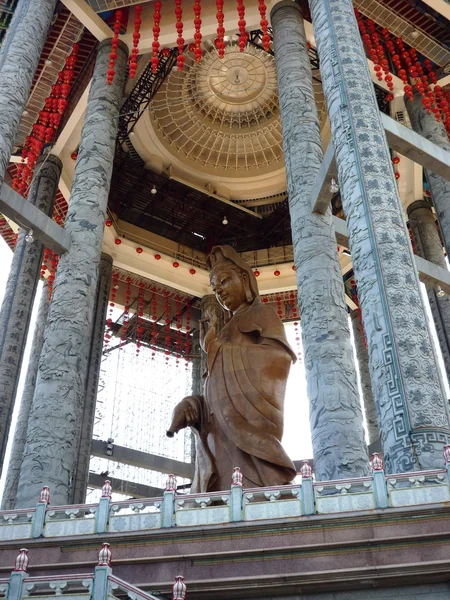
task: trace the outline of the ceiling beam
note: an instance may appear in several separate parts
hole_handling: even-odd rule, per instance
[[[0,212],[4,215],[12,220],[21,227],[32,230],[35,238],[42,242],[45,247],[49,248],[60,255],[69,249],[71,242],[70,234],[49,217],[11,188],[7,184],[3,184],[0,193]]]
[[[105,39],[111,38],[113,34],[111,29],[91,7],[85,0],[62,0],[62,2],[70,11],[99,41],[103,41]]]

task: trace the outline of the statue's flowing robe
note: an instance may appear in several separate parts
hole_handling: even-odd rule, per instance
[[[197,441],[196,471],[191,492],[202,492],[229,489],[233,467],[240,467],[244,477],[244,487],[252,487],[281,485],[291,482],[296,474],[295,468],[280,443],[283,431],[283,405],[287,378],[291,364],[295,356],[286,339],[283,325],[272,307],[265,305],[257,297],[249,307],[236,312],[217,337],[210,342],[207,349],[208,359],[208,372],[204,396],[198,396],[200,421],[196,429]]]

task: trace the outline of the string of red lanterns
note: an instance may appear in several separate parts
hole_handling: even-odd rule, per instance
[[[198,64],[201,60],[202,55],[201,42],[202,41],[201,26],[202,22],[201,17],[201,4],[200,0],[194,0],[194,4],[193,8],[194,12],[194,29],[195,27],[194,40],[195,46],[193,51],[195,56],[195,60]]]
[[[188,370],[189,366],[189,357],[191,342],[190,338],[191,336],[191,306],[188,304],[186,307],[185,317],[186,315],[185,330],[184,352],[185,362],[185,369]]]
[[[239,46],[240,52],[243,52],[247,43],[248,35],[246,31],[245,8],[243,0],[237,0],[237,10],[239,18],[238,22],[239,34]]]
[[[51,95],[44,100],[44,108],[39,111],[37,121],[32,127],[32,133],[26,138],[21,155],[22,162],[17,167],[16,175],[13,180],[12,187],[22,195],[26,197],[37,160],[45,145],[52,142],[68,104],[67,99],[70,93],[79,47],[79,43],[74,43],[70,54],[65,58],[65,66],[58,74],[56,83],[51,86]]]
[[[165,358],[166,364],[169,360],[170,352],[170,341],[171,337],[170,332],[170,315],[169,292],[165,290],[164,295],[165,299],[164,308],[164,315],[165,317],[164,322],[165,324],[164,349]]]
[[[178,295],[176,298],[176,330],[177,328],[176,335],[176,367],[179,367],[181,355],[181,343],[182,345],[181,336],[181,326],[182,328],[181,319],[181,305],[180,298]]]
[[[119,277],[118,272],[113,272],[112,277],[111,287],[110,294],[110,300],[108,312],[108,317],[106,321],[107,328],[106,332],[104,336],[104,344],[105,348],[107,347],[111,338],[113,319],[112,317],[115,305],[115,300],[118,288],[118,279]]]
[[[115,20],[113,28],[113,36],[111,40],[111,49],[109,59],[109,64],[107,72],[107,84],[110,85],[112,84],[114,78],[115,72],[114,68],[117,57],[117,52],[122,21],[122,12],[120,9],[115,11]]]
[[[49,259],[50,265],[50,270],[49,268],[50,273],[47,280],[48,284],[48,299],[50,302],[53,292],[53,288],[56,276],[56,272],[59,261],[59,257],[55,252],[50,251]]]
[[[177,70],[182,71],[185,62],[184,49],[183,26],[182,17],[183,13],[182,8],[182,0],[175,0],[175,14],[176,18],[177,40],[178,51],[177,62]]]
[[[138,303],[138,308],[136,316],[136,356],[139,356],[141,345],[142,335],[144,331],[143,321],[144,311],[144,290],[145,284],[141,281],[139,282]]]
[[[270,50],[270,43],[271,39],[268,33],[268,21],[266,17],[266,12],[267,8],[264,0],[259,0],[260,24],[261,29],[262,33],[262,42],[264,50],[267,52]]]
[[[152,331],[152,342],[151,346],[152,354],[151,352],[152,360],[154,362],[156,354],[156,340],[158,335],[157,326],[157,304],[156,295],[154,290],[152,294],[151,305],[151,309]]]
[[[139,53],[139,41],[141,36],[140,32],[140,28],[142,23],[141,19],[142,7],[141,5],[136,5],[135,8],[134,26],[133,35],[133,46],[131,50],[129,61],[129,76],[131,80],[135,77],[137,68],[137,60]]]
[[[153,28],[153,38],[152,47],[153,55],[151,59],[152,71],[154,73],[158,72],[159,58],[159,50],[160,46],[159,37],[160,32],[161,12],[162,3],[158,0],[154,1]]]
[[[125,302],[123,315],[122,328],[119,349],[122,350],[126,340],[128,328],[129,320],[129,315],[131,292],[131,277],[128,277],[126,280]]]
[[[224,17],[223,8],[224,4],[223,0],[216,0],[216,5],[217,11],[216,15],[217,21],[217,37],[215,41],[215,45],[217,49],[219,58],[223,59],[225,52],[225,45],[224,38],[225,34],[224,21]]]

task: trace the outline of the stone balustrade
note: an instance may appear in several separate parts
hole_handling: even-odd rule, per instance
[[[322,482],[315,482],[309,465],[302,467],[302,481],[298,484],[276,487],[244,489],[234,473],[230,490],[205,494],[177,494],[173,476],[169,477],[167,488],[162,497],[138,500],[133,499],[116,502],[111,500],[110,482],[106,482],[102,496],[98,504],[63,506],[50,506],[45,502],[39,501],[35,509],[0,512],[0,540],[24,540],[30,538],[52,538],[151,530],[178,527],[204,526],[265,519],[307,518],[312,515],[342,514],[355,512],[436,504],[450,501],[449,451],[445,457],[445,468],[394,475],[385,475],[381,458],[376,454],[371,461],[372,475],[368,477]]]

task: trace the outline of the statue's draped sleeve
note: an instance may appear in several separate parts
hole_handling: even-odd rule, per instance
[[[274,310],[257,299],[244,313],[235,315],[208,347],[208,375],[200,431],[200,436],[205,447],[200,449],[214,469],[214,459],[207,442],[207,433],[213,431],[216,454],[222,447],[221,460],[221,471],[227,458],[241,463],[227,465],[230,475],[234,466],[239,466],[249,482],[259,486],[278,485],[290,482],[296,475],[295,467],[280,444],[283,431],[283,403],[287,378],[291,362],[296,358],[286,339],[283,325]],[[204,488],[209,483],[205,479],[200,487]],[[214,473],[205,473],[206,477],[214,478]]]

